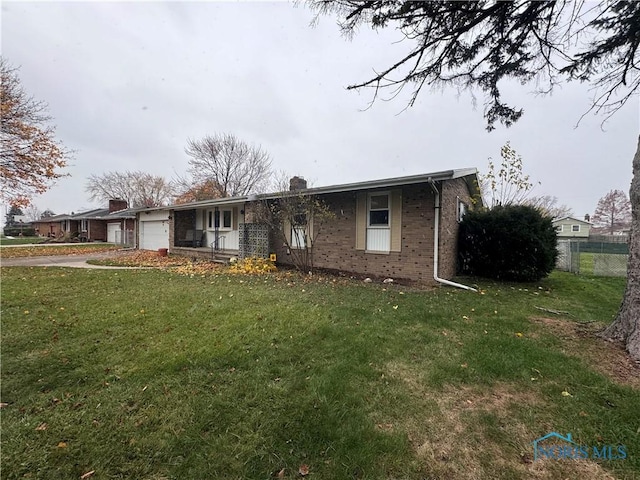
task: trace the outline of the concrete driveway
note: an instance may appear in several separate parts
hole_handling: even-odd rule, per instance
[[[85,268],[108,269],[124,269],[139,268],[135,267],[101,266],[88,264],[86,260],[94,259],[111,258],[124,252],[122,251],[112,251],[110,252],[104,252],[83,254],[71,255],[49,256],[38,256],[14,258],[0,258],[0,266],[4,267],[15,266],[49,266],[62,267]]]

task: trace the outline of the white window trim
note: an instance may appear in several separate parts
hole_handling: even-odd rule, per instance
[[[459,198],[461,197],[457,197],[457,220],[459,224],[463,219],[468,210],[468,205]]]
[[[571,232],[575,233],[579,233],[581,231],[580,227],[582,227],[578,224],[576,225],[572,225],[571,228]],[[574,228],[577,227],[577,229]]]
[[[291,238],[290,247],[293,249],[306,249],[307,225],[291,225]]]
[[[367,198],[366,221],[366,229],[386,229],[390,230],[392,222],[391,218],[392,210],[392,206],[391,204],[392,200],[391,196],[391,192],[387,191],[380,192],[373,192],[368,194]],[[382,196],[387,195],[387,206],[386,210],[388,211],[388,225],[370,225],[371,200],[372,196]],[[373,211],[381,211],[385,209],[377,209]]]
[[[233,215],[233,208],[218,208],[220,225],[217,230],[220,231],[233,231],[234,220]],[[207,231],[216,231],[215,222],[215,211],[216,210],[212,209],[207,210],[206,219]],[[230,227],[224,227],[224,212],[226,211],[230,212]],[[211,224],[209,224],[209,220],[211,220]]]

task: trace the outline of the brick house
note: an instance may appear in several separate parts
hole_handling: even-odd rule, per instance
[[[312,196],[322,201],[333,214],[333,218],[324,223],[313,247],[313,263],[315,267],[369,276],[414,280],[425,283],[446,282],[456,274],[458,222],[479,197],[477,169],[471,168],[324,187],[306,188],[306,182],[298,177],[296,188],[301,194]],[[144,249],[168,248],[171,253],[195,257],[228,259],[233,256],[243,257],[255,255],[264,256],[275,253],[279,264],[292,264],[291,248],[304,248],[296,241],[284,241],[281,235],[261,222],[257,212],[259,205],[277,201],[283,194],[275,193],[201,201],[185,204],[139,210],[137,214],[139,228],[138,247]],[[288,226],[283,229],[289,240],[297,233]],[[311,220],[303,229],[319,228]]]
[[[119,199],[111,199],[108,208],[90,210],[76,213],[57,215],[34,222],[34,226],[39,236],[54,238],[61,238],[67,236],[71,239],[78,239],[82,241],[100,241],[126,244],[127,235],[118,235],[117,232],[131,232],[128,236],[132,245],[133,243],[135,224],[135,214],[133,210],[127,209],[127,202]]]

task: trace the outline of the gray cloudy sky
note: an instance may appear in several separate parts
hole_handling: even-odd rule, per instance
[[[318,186],[432,172],[452,168],[475,167],[485,172],[489,156],[499,160],[500,148],[508,139],[524,160],[525,170],[539,184],[533,194],[551,194],[573,209],[577,217],[594,211],[598,199],[612,189],[628,190],[631,178],[631,163],[640,131],[638,98],[632,100],[601,128],[602,118],[589,115],[574,129],[592,97],[586,85],[568,84],[544,99],[533,95],[534,86],[513,86],[504,91],[505,98],[525,108],[525,115],[514,127],[485,132],[481,97],[475,110],[469,93],[424,90],[415,106],[405,111],[406,95],[389,102],[378,101],[368,109],[372,91],[346,91],[346,85],[369,78],[374,68],[382,69],[408,48],[393,29],[377,33],[365,28],[351,41],[342,38],[334,18],[323,17],[315,28],[309,25],[315,15],[304,6],[281,2],[265,3],[210,2],[206,3],[21,2],[3,1],[1,14],[2,54],[13,66],[20,66],[19,74],[26,90],[36,98],[48,102],[61,141],[76,152],[68,177],[34,201],[38,208],[64,213],[100,206],[90,203],[84,190],[88,175],[110,171],[141,170],[170,178],[186,170],[188,158],[183,151],[187,139],[227,131],[250,143],[259,144],[272,155],[274,169],[303,176]]]

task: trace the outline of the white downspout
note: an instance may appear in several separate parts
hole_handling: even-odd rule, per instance
[[[476,289],[465,285],[441,278],[438,275],[439,251],[439,227],[440,205],[440,195],[438,189],[437,189],[433,180],[429,179],[429,182],[434,192],[434,250],[434,270],[433,277],[436,282],[450,286],[477,292]]]

